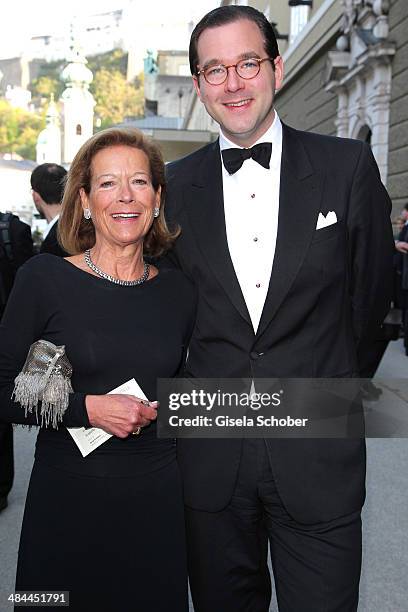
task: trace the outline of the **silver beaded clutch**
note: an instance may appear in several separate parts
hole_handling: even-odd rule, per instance
[[[12,397],[24,407],[26,416],[35,410],[38,425],[45,426],[52,425],[55,429],[61,421],[68,406],[69,393],[73,392],[70,379],[72,374],[72,367],[65,353],[65,346],[57,346],[50,342],[43,340],[38,340],[31,345],[23,368],[16,378]],[[39,423],[39,413],[41,418],[41,423]],[[42,402],[39,410],[39,402]]]

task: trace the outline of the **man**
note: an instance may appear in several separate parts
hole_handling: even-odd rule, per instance
[[[390,204],[370,149],[365,143],[300,132],[282,124],[273,107],[275,90],[282,85],[283,67],[273,30],[263,14],[247,6],[222,6],[210,12],[197,24],[190,41],[190,63],[195,89],[206,110],[220,125],[220,140],[168,166],[168,222],[180,224],[182,232],[170,259],[199,284],[198,314],[187,361],[187,375],[202,378],[345,377],[357,375],[357,343],[379,325],[388,310],[393,242],[389,222]],[[178,454],[184,481],[190,583],[196,612],[268,612],[271,592],[267,561],[267,538],[269,542],[280,612],[350,612],[357,609],[361,554],[361,508],[364,500],[365,450],[364,440],[293,440],[179,439]]]
[[[45,163],[36,167],[32,173],[31,178],[32,195],[34,203],[41,216],[47,220],[48,225],[44,233],[43,240],[40,249],[40,253],[50,253],[55,255],[64,257],[68,255],[61,247],[58,241],[57,226],[64,189],[65,179],[67,172],[63,167],[57,164]]]
[[[404,346],[406,355],[408,356],[408,317],[407,313],[408,307],[408,204],[405,204],[401,214],[404,224],[399,233],[398,238],[395,242],[396,254],[395,262],[396,266],[397,279],[399,286],[399,295],[402,312],[402,319],[404,334]]]
[[[23,222],[16,216],[10,213],[0,213],[0,319],[3,313],[10,292],[12,287],[17,269],[33,255],[33,245],[30,226]],[[13,431],[11,424],[0,422],[0,512],[6,508],[8,503],[7,499],[13,483],[14,476]]]

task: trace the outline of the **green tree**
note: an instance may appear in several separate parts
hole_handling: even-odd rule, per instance
[[[119,71],[122,75],[126,77],[127,71],[127,66],[128,54],[120,49],[114,49],[114,50],[88,57],[88,61],[87,66],[95,75],[99,70],[104,69],[110,71]]]
[[[52,62],[45,62],[40,65],[37,77],[30,83],[28,87],[32,94],[32,97],[39,107],[41,105],[47,100],[49,100],[51,93],[54,93],[56,101],[60,96],[64,88],[64,85],[60,79],[60,75],[63,69],[66,64],[66,60],[59,60]]]
[[[143,86],[136,87],[132,84],[127,82],[124,75],[117,70],[110,71],[104,68],[96,72],[90,88],[96,100],[95,115],[100,118],[102,129],[116,123],[120,123],[128,116],[134,117],[143,116],[144,102]]]
[[[4,99],[0,99],[0,152],[7,153],[16,153],[28,159],[35,159],[36,155],[35,150],[37,138],[39,133],[45,126],[45,118],[43,114],[38,114],[26,111],[18,108],[14,108]]]
[[[35,79],[31,82],[29,87],[32,94],[33,98],[46,98],[48,101],[53,93],[56,100],[58,99],[62,92],[64,87],[62,82],[54,77],[50,76],[40,76],[39,78]]]

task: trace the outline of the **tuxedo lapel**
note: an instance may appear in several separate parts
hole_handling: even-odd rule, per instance
[[[272,320],[292,285],[301,266],[310,243],[314,235],[322,194],[321,178],[314,170],[301,140],[295,131],[283,124],[283,137],[278,226],[277,239],[274,259],[268,291],[257,333],[257,338],[263,333]]]
[[[192,179],[191,190],[186,196],[192,202],[188,209],[188,218],[197,243],[204,257],[207,261],[213,273],[235,307],[246,321],[251,324],[250,318],[240,286],[235,273],[228,246],[226,231],[223,197],[222,168],[218,141],[209,146],[208,151]]]

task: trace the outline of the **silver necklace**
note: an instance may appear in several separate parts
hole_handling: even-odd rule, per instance
[[[135,280],[122,280],[114,277],[108,274],[97,267],[92,261],[89,248],[84,254],[84,258],[85,262],[90,269],[94,271],[97,275],[115,284],[122,286],[135,286],[139,285],[143,283],[149,278],[150,265],[144,261],[144,270],[143,275],[139,278]]]

